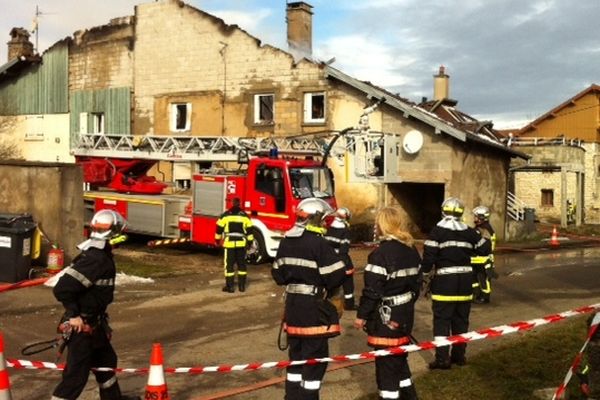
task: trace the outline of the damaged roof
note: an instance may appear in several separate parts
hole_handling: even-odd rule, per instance
[[[493,133],[491,121],[479,121],[453,108],[450,104],[457,102],[452,100],[443,108],[444,113],[448,113],[448,120],[436,112],[443,102],[436,106],[437,107],[417,105],[372,84],[368,82],[358,80],[328,65],[324,67],[326,77],[336,79],[361,91],[371,98],[385,99],[385,103],[403,113],[405,118],[413,117],[433,127],[436,133],[444,133],[462,142],[471,141],[483,144],[509,154],[512,157],[517,157],[525,159],[530,159],[528,155],[510,148],[501,143],[497,135]]]
[[[6,79],[17,76],[21,73],[22,70],[33,64],[39,64],[42,59],[40,56],[20,56],[22,57],[15,58],[0,66],[0,83]]]

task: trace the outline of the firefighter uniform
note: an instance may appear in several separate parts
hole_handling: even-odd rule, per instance
[[[448,336],[468,332],[470,310],[472,298],[472,275],[471,256],[475,254],[483,256],[488,255],[491,249],[490,242],[486,240],[474,229],[469,227],[454,216],[445,216],[432,230],[429,238],[425,241],[422,268],[423,274],[428,274],[433,271],[430,290],[432,302],[434,339],[442,339]],[[436,360],[430,364],[430,368],[450,368],[451,362],[461,365],[465,363],[466,343],[453,345],[450,356],[448,346],[436,347]]]
[[[356,317],[366,321],[366,328],[368,335],[368,344],[376,349],[380,349],[409,344],[414,320],[414,306],[420,287],[420,268],[421,258],[416,249],[394,239],[383,240],[379,247],[370,254],[364,272],[364,287]],[[380,399],[417,400],[416,391],[412,384],[411,373],[407,359],[407,354],[377,357],[375,361],[376,369],[376,378]]]
[[[111,332],[107,322],[106,308],[113,300],[113,296],[116,270],[110,245],[106,240],[90,240],[82,243],[84,249],[74,260],[73,265],[64,269],[64,274],[58,281],[53,290],[55,297],[63,304],[65,311],[63,319],[67,322],[70,318],[81,317],[85,324],[81,332],[73,331],[68,344],[68,354],[61,381],[54,391],[52,400],[75,400],[82,392],[87,382],[90,371],[95,367],[104,367],[115,368],[117,364],[117,356],[110,342]],[[123,399],[114,371],[93,371],[100,388],[100,400],[118,400]]]
[[[308,224],[305,228],[299,225],[287,232],[279,247],[272,269],[272,275],[277,285],[286,285],[286,292],[284,326],[288,339],[290,360],[302,360],[313,358],[327,357],[329,353],[328,346],[328,338],[340,335],[339,316],[334,306],[324,298],[324,293],[340,286],[345,278],[345,267],[339,256],[322,236],[325,229]],[[287,368],[286,391],[285,400],[310,400],[319,398],[319,389],[327,366],[324,362],[310,365],[291,366]]]
[[[247,215],[239,206],[239,201],[234,201],[234,205],[227,211],[221,215],[217,222],[217,227],[215,236],[215,240],[219,241],[223,239],[224,255],[224,263],[225,285],[222,290],[230,293],[234,292],[235,265],[237,264],[238,272],[238,287],[241,292],[245,292],[247,279],[246,254],[246,246],[254,240],[253,235],[250,230],[252,227],[252,221]]]
[[[338,253],[345,265],[345,269],[346,277],[343,283],[344,309],[349,310],[354,310],[356,309],[354,297],[354,266],[351,258],[349,254],[350,245],[349,228],[349,224],[345,221],[344,221],[336,217],[329,227],[324,237],[333,247],[337,254]]]
[[[491,279],[496,276],[494,269],[494,259],[493,252],[495,248],[496,236],[494,231],[489,221],[477,221],[475,228],[481,235],[485,239],[489,241],[491,250],[490,253],[484,256],[475,256],[471,258],[471,264],[473,268],[473,301],[477,303],[489,303],[492,290]]]

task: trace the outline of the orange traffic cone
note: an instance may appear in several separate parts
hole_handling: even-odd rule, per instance
[[[4,356],[4,343],[2,334],[0,332],[0,400],[13,400],[10,391],[10,385],[8,373],[6,369],[6,364]]]
[[[170,400],[164,375],[163,364],[163,358],[162,349],[160,344],[155,343],[152,348],[148,380],[146,387],[144,399]]]
[[[560,244],[558,237],[556,226],[554,226],[549,244],[553,247],[558,247]]]

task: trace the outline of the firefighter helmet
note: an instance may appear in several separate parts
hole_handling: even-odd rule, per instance
[[[341,207],[337,209],[335,213],[335,216],[341,219],[348,221],[350,220],[352,216],[351,212],[348,208],[344,207]]]
[[[321,199],[317,198],[308,198],[301,201],[298,205],[296,211],[297,221],[302,224],[310,224],[320,226],[325,217],[333,213],[334,211],[332,207],[328,203]]]
[[[490,210],[488,207],[479,205],[472,210],[473,215],[478,219],[482,221],[488,221],[490,216]]]
[[[442,214],[445,218],[450,216],[459,218],[463,216],[464,210],[464,206],[461,200],[452,197],[445,200],[442,204]]]
[[[113,210],[104,209],[95,213],[90,223],[90,229],[91,231],[90,238],[96,239],[107,240],[120,235],[126,226],[126,221],[119,213]]]

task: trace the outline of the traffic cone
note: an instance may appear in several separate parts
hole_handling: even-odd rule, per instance
[[[6,369],[6,364],[4,356],[4,343],[2,334],[0,332],[0,400],[13,400],[10,391],[10,385],[8,373]]]
[[[150,360],[150,364],[148,380],[146,387],[144,399],[170,400],[164,375],[163,364],[163,358],[162,349],[160,344],[153,344]]]
[[[558,247],[560,244],[558,237],[556,226],[554,226],[549,244],[553,247]]]

